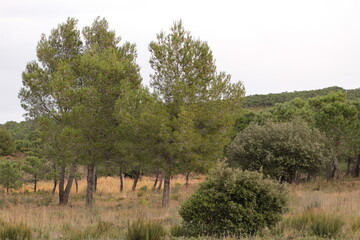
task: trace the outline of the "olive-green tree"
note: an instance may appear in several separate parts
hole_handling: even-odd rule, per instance
[[[350,156],[354,156],[353,147],[354,138],[357,139],[360,137],[353,134],[358,126],[358,117],[359,113],[356,106],[347,102],[345,93],[341,92],[334,92],[324,96],[320,96],[315,98],[309,99],[310,106],[312,107],[314,114],[315,126],[320,130],[325,133],[330,142],[330,146],[336,154],[328,170],[328,178],[339,178],[339,159],[345,159]]]
[[[252,124],[247,128],[239,133],[227,149],[227,156],[229,161],[233,166],[237,166],[247,170],[254,170],[261,171],[265,174],[282,181],[293,182],[296,178],[302,174],[308,176],[317,176],[325,166],[332,155],[327,148],[327,138],[316,129],[312,129],[302,122],[292,122],[280,123],[268,122],[263,125]]]
[[[46,178],[47,173],[49,173],[50,169],[47,164],[47,163],[46,159],[37,157],[35,156],[30,156],[25,158],[25,162],[23,167],[23,171],[32,176],[32,181],[34,184],[34,192],[38,191],[37,190],[37,185],[38,181],[43,180]]]
[[[231,84],[230,76],[223,72],[218,73],[212,53],[207,43],[193,38],[190,33],[184,29],[182,22],[178,20],[171,28],[169,33],[162,32],[157,35],[157,40],[150,43],[149,47],[151,54],[150,64],[154,71],[150,83],[160,98],[166,110],[168,117],[165,127],[161,133],[161,139],[159,143],[163,149],[159,156],[163,159],[161,168],[164,172],[163,206],[169,206],[170,178],[175,174],[184,172],[183,168],[195,161],[207,165],[222,156],[223,148],[228,139],[229,130],[233,127],[234,116],[240,108],[240,104],[244,91],[241,83]]]
[[[39,126],[44,144],[44,154],[49,160],[53,161],[54,170],[60,173],[53,176],[59,176],[59,204],[66,204],[72,183],[72,178],[68,179],[66,189],[64,188],[66,167],[73,166],[72,158],[69,158],[68,150],[64,146],[60,136],[66,127],[70,125],[67,114],[71,112],[74,105],[81,98],[81,94],[75,94],[77,89],[81,88],[81,81],[76,75],[79,57],[82,53],[83,46],[79,31],[76,27],[78,20],[69,17],[66,22],[59,25],[51,31],[49,36],[43,34],[37,45],[37,61],[32,61],[28,63],[25,70],[22,75],[24,87],[20,90],[19,95],[23,107],[27,112],[27,117],[36,120],[39,124]]]
[[[117,102],[116,109],[116,115],[119,123],[118,130],[118,134],[117,148],[122,157],[123,163],[126,163],[127,170],[136,173],[143,172],[141,173],[151,174],[162,168],[161,167],[159,156],[163,151],[165,147],[161,144],[163,132],[166,132],[168,117],[166,110],[156,95],[150,93],[148,89],[143,87],[135,89],[131,89],[129,86],[123,90]],[[134,175],[134,184],[137,180],[137,174]],[[135,190],[135,184],[133,188]]]
[[[10,189],[18,189],[22,184],[22,178],[20,164],[10,161],[6,160],[4,161],[0,161],[0,185],[1,185],[5,188],[7,193],[9,193]]]
[[[0,156],[3,155],[8,155],[12,153],[15,149],[15,145],[11,135],[8,131],[2,128],[0,128]]]
[[[131,82],[135,87],[140,83],[139,68],[135,62],[136,54],[135,45],[128,43],[120,44],[120,38],[116,36],[115,32],[109,29],[108,22],[104,19],[96,18],[92,25],[83,29],[81,39],[81,32],[76,28],[77,20],[69,18],[66,23],[61,24],[51,32],[48,37],[43,35],[37,47],[38,62],[30,62],[23,74],[24,87],[19,94],[22,101],[22,105],[28,113],[29,117],[38,119],[43,125],[44,137],[51,139],[48,149],[54,154],[60,154],[53,158],[59,161],[55,164],[60,166],[60,175],[59,188],[64,188],[65,168],[71,166],[69,174],[69,180],[65,189],[59,189],[59,195],[60,203],[64,192],[68,197],[76,171],[76,166],[81,163],[87,167],[87,191],[86,204],[91,207],[93,196],[95,168],[97,164],[116,157],[112,150],[116,139],[115,130],[117,123],[113,114],[115,103],[120,93],[122,81]]]

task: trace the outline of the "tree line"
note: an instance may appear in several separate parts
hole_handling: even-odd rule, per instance
[[[54,187],[58,188],[60,204],[67,204],[72,186],[80,165],[86,169],[86,205],[91,207],[96,184],[96,178],[103,169],[117,169],[120,177],[120,190],[123,190],[123,172],[131,172],[136,180],[140,173],[162,175],[164,183],[162,205],[169,206],[170,178],[179,173],[206,172],[223,154],[223,147],[230,141],[229,137],[244,94],[244,89],[241,82],[230,83],[230,75],[217,70],[211,50],[206,42],[194,38],[189,32],[185,30],[181,21],[174,22],[169,33],[161,31],[149,45],[151,55],[150,64],[154,71],[151,77],[150,85],[153,92],[143,85],[136,59],[137,55],[135,44],[121,41],[114,31],[109,29],[106,19],[96,18],[92,24],[79,31],[76,18],[68,18],[66,22],[60,24],[47,35],[43,34],[36,48],[38,59],[28,63],[22,75],[23,87],[19,93],[22,107],[26,110],[26,117],[36,125],[39,142],[32,155],[38,159],[46,159],[48,165],[53,173]]]
[[[274,107],[259,111],[244,109],[242,115],[236,120],[235,129],[238,133],[227,149],[228,157],[235,165],[252,170],[261,170],[270,176],[290,182],[297,181],[305,175],[308,179],[321,175],[325,176],[329,179],[339,179],[341,174],[341,166],[345,172],[344,175],[359,177],[360,165],[360,101],[348,101],[343,91],[336,91],[324,96],[319,96],[305,100],[297,98],[285,103],[278,103]]]
[[[290,101],[296,98],[300,98],[304,100],[315,97],[320,96],[324,96],[332,92],[341,91],[346,93],[346,97],[348,101],[353,101],[360,100],[360,88],[354,89],[349,89],[347,90],[340,87],[334,86],[335,87],[330,87],[316,90],[302,91],[286,92],[280,93],[262,94],[258,94],[246,96],[243,102],[243,106],[246,108],[256,108],[273,107],[275,104]]]

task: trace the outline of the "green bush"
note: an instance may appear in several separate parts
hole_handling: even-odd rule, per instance
[[[0,226],[0,240],[31,240],[33,239],[31,230],[26,226],[22,224],[15,225],[11,225],[4,223],[3,222]]]
[[[183,203],[179,211],[180,214],[184,220],[184,227],[193,235],[215,235],[219,236],[232,235],[241,236],[254,234],[266,227],[274,227],[281,219],[281,215],[286,211],[287,201],[287,189],[286,185],[277,183],[269,179],[267,179],[260,173],[228,168],[222,162],[217,168],[190,198]]]
[[[165,231],[162,225],[158,223],[147,222],[143,220],[137,220],[128,226],[128,230],[126,236],[126,240],[160,240],[165,238]]]

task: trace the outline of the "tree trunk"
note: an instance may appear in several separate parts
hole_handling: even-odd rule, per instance
[[[169,206],[170,196],[170,176],[166,175],[164,178],[164,185],[163,194],[162,203],[162,207],[167,207]]]
[[[337,157],[335,157],[332,165],[333,168],[331,176],[332,179],[336,178],[338,181],[340,176],[339,172],[338,161]]]
[[[36,193],[37,189],[37,180],[38,182],[37,177],[35,174],[34,179],[34,193]]]
[[[153,186],[153,190],[155,190],[158,182],[159,176],[159,175],[157,172],[156,175],[155,181]]]
[[[56,165],[54,162],[53,166],[53,170],[55,175],[54,176],[54,180],[53,178],[54,182],[54,185],[52,190],[52,194],[55,194],[57,185],[57,181],[56,177],[55,177],[57,172]]]
[[[63,205],[64,203],[64,193],[65,177],[65,173],[66,169],[63,165],[63,167],[61,167],[61,169],[59,181],[59,205]]]
[[[339,173],[338,162],[337,156],[336,158],[335,156],[331,164],[328,165],[327,172],[327,180],[334,179],[335,177],[338,181],[339,177]]]
[[[94,177],[94,192],[98,191],[97,190],[97,182],[98,178],[97,174],[97,170],[95,168],[94,172],[95,170]]]
[[[92,207],[93,203],[94,178],[94,168],[95,170],[94,164],[90,164],[92,165],[88,165],[87,170],[87,181],[86,198],[86,206],[88,207]]]
[[[190,173],[189,171],[186,175],[186,181],[185,186],[188,187],[189,185],[189,181]]]
[[[298,184],[300,183],[301,177],[300,173],[296,171],[295,176],[295,183]]]
[[[57,185],[57,181],[58,180],[54,179],[54,185],[52,190],[52,194],[55,194]]]
[[[133,182],[132,191],[135,191],[136,189],[139,178],[139,174],[136,174]]]
[[[357,177],[355,178],[359,177],[360,173],[360,154],[357,155],[357,160],[355,166],[354,173],[354,177]]]
[[[70,169],[70,171],[68,179],[64,193],[63,198],[63,205],[66,205],[68,202],[69,197],[71,190],[73,181],[75,177],[76,173],[76,166],[77,165],[73,164]]]
[[[121,164],[119,170],[120,185],[119,189],[121,193],[122,191],[123,193],[124,183],[123,172],[123,168]]]
[[[75,180],[76,192],[77,194],[78,192],[78,181],[76,177],[73,179]]]
[[[163,178],[161,175],[159,185],[158,184],[158,189],[156,190],[160,191],[162,187],[163,183]]]
[[[351,173],[351,162],[352,158],[349,157],[347,163],[347,167],[346,176],[349,176]]]
[[[9,185],[7,185],[6,188],[6,192],[8,195],[9,191]]]

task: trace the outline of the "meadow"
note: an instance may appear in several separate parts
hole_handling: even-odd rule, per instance
[[[112,177],[100,178],[98,182],[98,189],[95,195],[95,205],[90,209],[85,207],[85,180],[79,181],[79,193],[72,192],[68,206],[57,206],[57,195],[51,195],[52,182],[40,182],[38,193],[31,193],[32,185],[25,185],[20,189],[10,194],[0,193],[0,223],[4,222],[14,225],[20,225],[28,227],[33,233],[34,239],[124,239],[127,231],[128,226],[131,222],[143,219],[160,223],[168,232],[167,238],[171,240],[170,229],[174,226],[179,225],[182,220],[178,214],[178,210],[182,202],[188,198],[195,190],[204,177],[195,178],[191,179],[189,187],[185,187],[185,179],[181,175],[172,181],[171,200],[169,208],[161,208],[161,192],[152,190],[153,178],[143,177],[140,182],[136,191],[131,191],[132,180],[126,179],[124,191],[120,193],[118,189],[118,179]],[[344,180],[340,182],[329,182],[318,180],[316,182],[289,186],[290,192],[290,200],[289,211],[285,214],[281,223],[273,229],[264,231],[256,236],[249,236],[247,239],[360,239],[360,182],[352,180]]]

